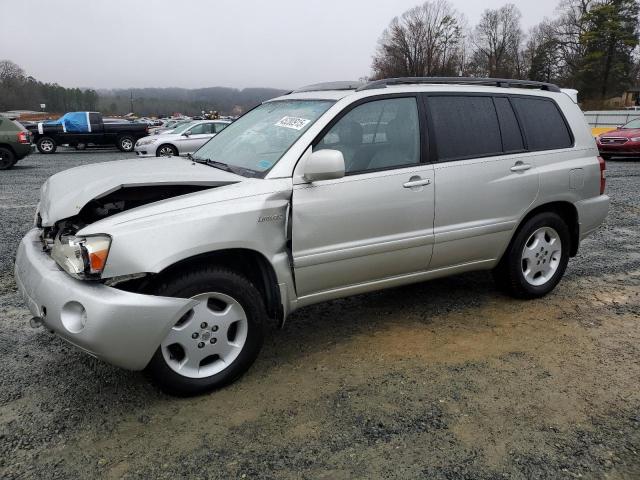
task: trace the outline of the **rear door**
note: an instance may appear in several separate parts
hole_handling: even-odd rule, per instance
[[[425,97],[433,150],[437,158],[434,168],[435,185],[435,213],[434,228],[435,242],[431,269],[467,264],[471,266],[499,258],[506,247],[519,220],[536,198],[539,190],[539,173],[530,160],[520,126],[509,97],[475,94],[430,94]]]
[[[342,151],[347,172],[344,178],[294,185],[292,205],[292,249],[298,297],[389,279],[426,270],[431,257],[434,207],[433,166],[426,162],[424,116],[417,113],[423,108],[416,96],[375,99],[348,108],[313,146],[314,150],[328,148]]]

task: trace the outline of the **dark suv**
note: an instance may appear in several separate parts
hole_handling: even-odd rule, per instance
[[[32,135],[21,125],[17,122],[5,117],[0,116],[0,170],[5,170],[11,168],[18,161],[29,155],[32,151]]]

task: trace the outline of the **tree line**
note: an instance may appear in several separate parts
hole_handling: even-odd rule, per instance
[[[469,27],[464,16],[448,0],[432,0],[410,9],[392,20],[380,37],[372,65],[373,78],[405,76],[465,76],[511,78],[551,82],[564,87],[578,89],[582,100],[601,102],[619,94],[626,88],[637,83],[640,71],[639,46],[639,8],[637,0],[562,0],[556,10],[556,18],[547,18],[524,34],[521,24],[521,13],[515,5],[507,4],[497,9],[486,9],[477,25]]]
[[[23,109],[39,111],[41,104],[45,104],[48,111],[57,112],[63,112],[77,110],[96,110],[98,103],[98,94],[94,89],[65,88],[55,83],[45,83],[37,80],[31,76],[28,76],[22,68],[10,60],[0,60],[0,111]]]

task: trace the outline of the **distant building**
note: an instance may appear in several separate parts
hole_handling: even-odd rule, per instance
[[[640,106],[640,86],[636,86],[625,91],[622,96],[622,106],[627,107]]]

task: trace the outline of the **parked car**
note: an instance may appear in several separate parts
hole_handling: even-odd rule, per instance
[[[157,128],[150,130],[150,134],[157,135],[165,133],[169,133],[178,127],[186,125],[192,123],[192,119],[178,119],[176,120],[170,120],[166,122],[161,126]]]
[[[270,320],[282,325],[294,310],[326,300],[477,270],[492,270],[498,286],[516,298],[539,298],[551,292],[563,276],[570,257],[576,255],[580,241],[602,224],[611,202],[605,192],[605,167],[578,106],[554,85],[520,80],[458,79],[390,79],[361,85],[336,83],[305,88],[264,103],[232,123],[187,159],[138,159],[82,166],[51,176],[43,186],[35,226],[19,244],[15,266],[16,281],[33,316],[33,326],[42,325],[92,355],[130,370],[148,369],[155,381],[168,392],[193,395],[229,383],[245,372],[256,359],[263,340],[263,325]],[[384,135],[370,135],[365,143],[362,131],[373,122]]]
[[[5,170],[11,168],[20,160],[29,155],[32,151],[32,136],[25,127],[16,121],[0,115],[0,170]]]
[[[121,151],[128,152],[133,151],[136,140],[148,134],[148,126],[141,123],[132,122],[122,119],[114,119],[114,121],[104,121],[102,115],[97,112],[69,112],[54,121],[40,122],[35,126],[30,126],[29,129],[34,136],[35,143],[40,153],[47,154],[53,154],[59,145],[67,144],[75,147],[81,145],[116,145]]]
[[[185,155],[194,152],[227,126],[231,122],[214,120],[216,121],[200,121],[190,122],[166,133],[144,137],[138,140],[135,146],[136,155],[140,157],[169,156]]]
[[[630,121],[626,124],[615,129],[601,134],[597,138],[597,146],[602,157],[606,160],[614,156],[635,157],[640,158],[640,117]]]

